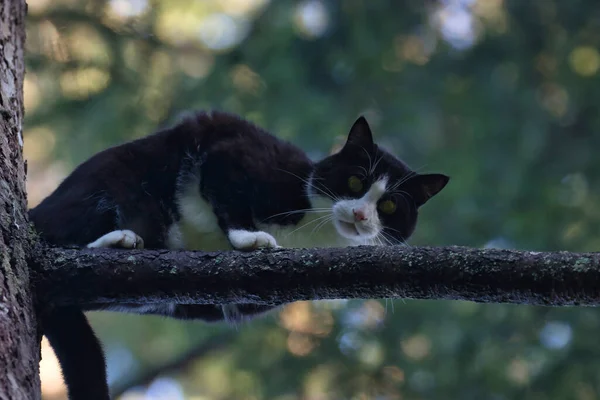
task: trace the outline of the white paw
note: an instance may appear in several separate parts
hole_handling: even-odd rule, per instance
[[[144,249],[144,243],[143,239],[134,232],[130,230],[122,230],[122,236],[120,240],[116,244],[116,246],[127,249]]]
[[[127,249],[144,249],[144,240],[134,232],[130,230],[117,230],[104,235],[95,241],[87,245],[87,248],[102,248],[115,247]]]
[[[266,232],[260,231],[232,230],[228,233],[229,240],[234,248],[238,250],[253,250],[261,248],[278,248],[275,238]]]

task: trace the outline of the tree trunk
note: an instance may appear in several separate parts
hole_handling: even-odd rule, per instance
[[[22,154],[23,89],[24,67],[23,54],[24,50],[26,5],[24,0],[1,0],[0,5],[0,400],[33,400],[41,398],[39,375],[40,344],[34,308],[28,266],[25,258],[31,248],[29,241],[29,229],[26,213],[25,169]]]

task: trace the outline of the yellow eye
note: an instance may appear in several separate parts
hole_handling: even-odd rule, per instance
[[[361,180],[357,177],[355,176],[351,176],[348,180],[348,187],[354,192],[360,192],[363,188],[363,184]]]
[[[388,200],[381,202],[378,207],[380,211],[386,214],[393,214],[396,210],[396,205],[393,201],[389,200]]]

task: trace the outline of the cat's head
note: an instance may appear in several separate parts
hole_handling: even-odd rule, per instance
[[[419,208],[444,188],[450,178],[441,174],[417,174],[399,159],[375,144],[368,123],[364,117],[360,117],[353,125],[343,148],[338,152],[316,163],[308,184],[308,191],[313,207],[331,208],[334,225],[339,235],[358,243],[373,244],[393,244],[402,243],[408,239],[415,229]]]

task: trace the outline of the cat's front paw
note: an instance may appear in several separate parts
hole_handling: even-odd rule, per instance
[[[129,249],[144,249],[144,242],[142,238],[134,232],[130,230],[122,230],[123,236],[119,242],[117,243],[118,247]]]
[[[247,251],[254,250],[261,248],[278,248],[275,238],[266,232],[260,231],[232,230],[228,234],[229,240],[233,247],[237,250]]]
[[[144,240],[134,232],[130,230],[117,230],[108,233],[95,241],[87,245],[88,248],[102,248],[115,247],[127,249],[144,249]]]

